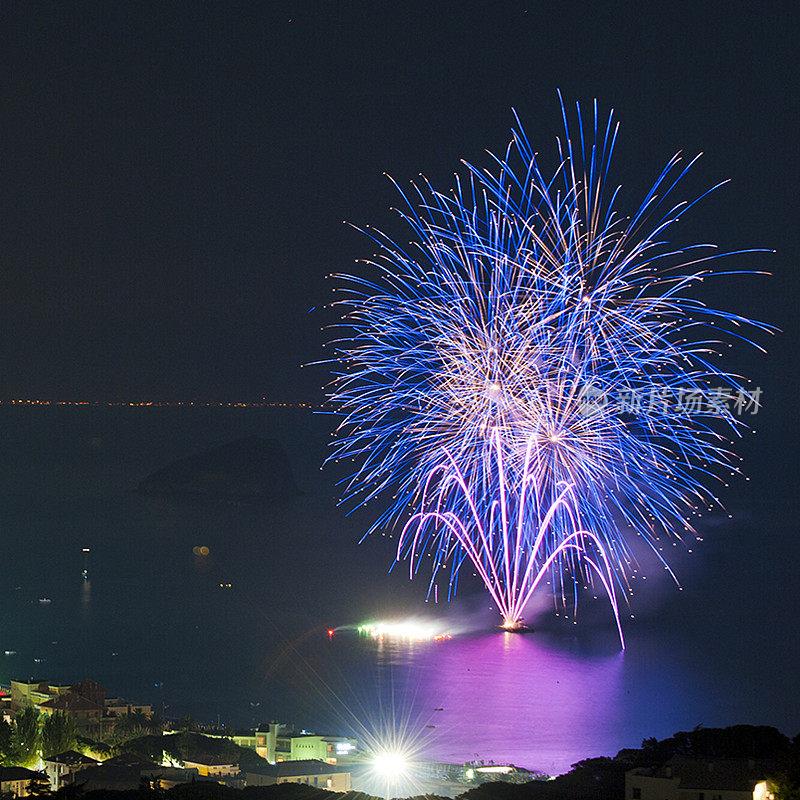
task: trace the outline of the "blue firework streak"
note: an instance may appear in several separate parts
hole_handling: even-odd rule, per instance
[[[408,559],[412,576],[428,554],[432,565],[431,590],[443,579],[452,595],[464,564],[480,575],[509,627],[518,625],[526,603],[546,572],[562,602],[577,602],[579,586],[600,579],[618,617],[616,590],[630,591],[627,574],[634,562],[627,537],[642,535],[660,558],[659,538],[690,532],[693,512],[717,501],[713,486],[738,471],[729,445],[741,424],[735,406],[756,402],[741,377],[719,370],[718,356],[736,339],[750,341],[746,331],[770,327],[706,305],[692,295],[699,281],[725,273],[713,268],[725,254],[710,244],[672,247],[667,240],[670,227],[708,192],[691,202],[673,199],[676,187],[695,161],[673,156],[631,217],[615,212],[619,188],[609,189],[609,167],[618,129],[612,114],[601,121],[595,102],[589,124],[584,123],[579,105],[574,137],[562,103],[565,137],[557,139],[558,169],[546,176],[518,120],[506,152],[483,169],[465,162],[466,173],[448,193],[436,190],[424,180],[402,194],[407,208],[399,213],[414,234],[408,247],[369,227],[365,232],[377,246],[367,278],[339,274],[344,332],[332,344],[336,352],[330,398],[341,414],[332,460],[352,459],[356,465],[342,500],[360,504],[382,496],[389,501],[370,531],[402,524],[396,560]]]

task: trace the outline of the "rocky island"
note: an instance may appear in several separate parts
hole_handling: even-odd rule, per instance
[[[191,499],[218,502],[255,502],[293,498],[300,494],[285,450],[278,440],[251,436],[215,446],[203,451],[174,461],[147,476],[138,485],[136,492],[150,496]]]

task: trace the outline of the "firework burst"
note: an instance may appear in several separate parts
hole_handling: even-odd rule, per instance
[[[694,294],[697,284],[712,275],[727,274],[713,268],[725,254],[712,245],[671,246],[666,239],[674,223],[698,201],[672,200],[677,186],[696,159],[671,158],[633,215],[617,214],[618,187],[610,190],[608,175],[618,129],[612,114],[601,121],[596,102],[587,125],[578,106],[575,136],[564,113],[565,136],[557,140],[558,167],[547,177],[519,123],[506,150],[484,169],[469,164],[448,193],[435,190],[424,179],[402,194],[407,207],[399,213],[414,235],[408,247],[369,227],[364,231],[378,247],[365,277],[342,275],[343,334],[332,342],[334,374],[330,397],[342,416],[331,459],[352,459],[356,465],[342,500],[360,504],[379,497],[390,499],[371,530],[401,526],[397,559],[409,558],[412,576],[430,554],[432,592],[444,581],[451,597],[464,564],[481,577],[508,625],[518,624],[530,596],[545,574],[562,602],[577,602],[577,587],[599,580],[619,620],[616,589],[629,593],[630,536],[642,535],[661,559],[657,542],[663,536],[684,536],[696,509],[717,502],[713,486],[737,471],[729,445],[742,423],[731,402],[755,403],[744,379],[720,370],[716,357],[736,339],[749,341],[747,330],[770,327],[703,304]]]

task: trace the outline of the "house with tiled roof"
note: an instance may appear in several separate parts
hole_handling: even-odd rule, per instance
[[[39,704],[39,713],[51,714],[57,711],[68,713],[75,721],[80,733],[95,737],[101,735],[104,730],[103,718],[104,714],[104,708],[93,701],[72,692],[60,694]]]
[[[41,773],[21,767],[0,767],[0,793],[13,795],[15,797],[25,797],[29,795],[29,789],[31,782],[41,778]]]
[[[10,711],[14,713],[25,707],[34,707],[42,713],[52,713],[56,711],[64,711],[74,718],[81,733],[93,738],[100,737],[113,728],[120,717],[139,712],[149,717],[153,711],[148,704],[135,704],[115,698],[106,699],[106,689],[93,679],[85,679],[73,685],[56,685],[40,679],[25,680],[11,680]]]
[[[90,679],[85,679],[70,687],[70,691],[93,702],[101,707],[105,707],[106,689],[94,680]]]
[[[52,713],[55,711],[64,711],[77,716],[92,717],[100,717],[103,715],[104,707],[86,698],[74,693],[70,692],[69,693],[53,697],[39,704],[39,709],[46,713]]]
[[[99,762],[73,750],[70,750],[43,758],[44,770],[50,782],[51,790],[56,791],[63,785],[70,782],[73,775],[82,770],[93,766],[97,766]]]
[[[105,790],[122,791],[138,789],[141,782],[141,770],[134,766],[106,766],[102,764],[95,767],[88,768],[77,775],[74,781],[74,785],[80,788],[80,792],[100,791]]]

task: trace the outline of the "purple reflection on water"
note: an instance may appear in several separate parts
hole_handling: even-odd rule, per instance
[[[613,756],[622,748],[639,747],[644,737],[664,738],[702,723],[709,728],[745,722],[774,722],[759,710],[775,687],[730,676],[723,669],[735,656],[741,663],[747,650],[722,648],[718,639],[706,636],[701,647],[694,636],[689,647],[684,639],[692,621],[688,619],[671,633],[633,629],[625,653],[618,652],[616,639],[608,625],[585,629],[573,635],[550,631],[522,634],[491,632],[460,635],[440,641],[385,637],[377,639],[345,633],[332,638],[318,636],[315,646],[287,662],[277,680],[289,708],[321,731],[347,731],[362,741],[365,731],[380,738],[387,730],[401,734],[419,759],[461,763],[477,759],[518,765],[552,774],[564,773],[575,762],[592,757]]]
[[[589,655],[549,648],[542,637],[503,633],[472,637],[458,637],[414,654],[415,669],[408,674],[419,702],[439,711],[434,713],[428,753],[432,759],[457,762],[476,758],[516,764],[555,774],[568,769],[570,764],[591,754],[607,754],[609,731],[618,729],[624,655],[620,653]]]

